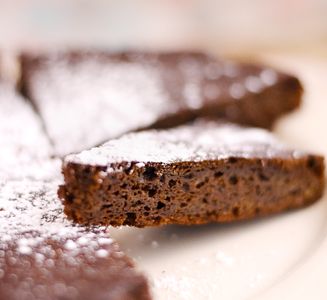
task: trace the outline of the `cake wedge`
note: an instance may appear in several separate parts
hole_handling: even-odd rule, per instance
[[[0,181],[0,299],[13,300],[38,300],[42,299],[55,300],[100,300],[107,299],[118,300],[122,299],[131,300],[147,300],[151,299],[147,280],[135,267],[131,259],[123,253],[118,244],[112,239],[106,228],[100,227],[87,228],[80,226],[76,226],[65,218],[61,202],[58,198],[56,192],[58,183],[30,180],[19,180],[17,181]]]
[[[226,222],[262,216],[304,206],[314,202],[322,195],[324,187],[324,161],[322,156],[290,149],[280,142],[268,131],[256,128],[246,128],[227,123],[200,120],[194,123],[167,130],[153,130],[128,134],[118,139],[109,141],[101,146],[65,157],[62,169],[65,183],[59,188],[59,196],[63,199],[66,215],[78,223],[87,224],[147,226],[167,224],[199,224],[211,222]]]
[[[302,85],[296,77],[263,65],[247,64],[217,58],[202,53],[188,52],[106,52],[94,51],[92,52],[70,52],[35,54],[25,54],[21,56],[22,76],[21,84],[22,90],[40,114],[48,134],[53,143],[57,155],[62,156],[96,146],[110,139],[117,138],[126,133],[147,128],[165,128],[180,125],[199,117],[225,118],[230,121],[248,125],[269,128],[278,117],[295,109],[301,104]]]

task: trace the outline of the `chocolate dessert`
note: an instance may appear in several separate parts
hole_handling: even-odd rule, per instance
[[[50,159],[53,151],[50,142],[43,130],[41,122],[38,115],[34,111],[30,103],[15,92],[13,87],[7,84],[0,82],[0,173],[0,179],[6,178],[11,180],[28,178],[37,180],[42,179],[51,179],[55,177],[59,177],[61,163],[59,159]]]
[[[9,181],[0,183],[0,299],[12,300],[33,299],[98,300],[109,299],[116,300],[121,299],[132,300],[136,299],[145,300],[150,299],[148,287],[146,279],[136,271],[132,262],[119,248],[116,242],[112,240],[104,228],[85,228],[74,226],[64,217],[60,200],[56,196],[56,189],[57,183],[47,183],[35,181]]]
[[[79,223],[86,224],[149,226],[167,224],[196,224],[212,222],[224,222],[251,218],[275,213],[304,206],[314,202],[322,195],[324,186],[324,170],[323,157],[289,149],[274,138],[272,134],[262,129],[240,127],[236,125],[204,121],[198,121],[193,124],[171,129],[158,131],[154,130],[128,134],[116,140],[112,140],[101,146],[77,154],[70,155],[64,160],[63,171],[65,182],[58,192],[64,201],[65,211],[69,218]]]
[[[242,64],[224,60],[218,60],[205,54],[184,52],[160,53],[94,53],[63,53],[39,55],[26,54],[21,56],[22,76],[21,84],[24,94],[30,99],[43,120],[47,131],[55,146],[56,154],[62,155],[83,150],[97,145],[109,139],[118,137],[128,132],[148,128],[163,128],[176,126],[201,116],[209,116],[217,118],[225,118],[233,122],[269,128],[279,116],[294,109],[299,106],[302,90],[301,84],[297,78],[277,71],[268,67],[249,64]]]

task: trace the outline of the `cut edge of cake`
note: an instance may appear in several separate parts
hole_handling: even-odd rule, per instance
[[[194,124],[167,130],[142,132],[126,135],[119,139],[110,141],[102,146],[74,155],[67,156],[63,164],[63,171],[65,182],[59,189],[58,194],[63,200],[66,214],[77,223],[87,224],[120,225],[129,225],[141,227],[168,224],[196,224],[212,222],[226,222],[263,216],[304,206],[314,202],[320,198],[324,189],[324,157],[290,149],[281,143],[271,134],[262,129],[245,128],[229,124],[203,121],[199,121]]]

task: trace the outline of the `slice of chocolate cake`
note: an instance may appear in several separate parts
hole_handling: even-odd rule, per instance
[[[51,179],[55,177],[59,177],[60,163],[59,159],[50,159],[52,148],[48,139],[43,131],[40,119],[33,110],[31,105],[24,99],[15,93],[14,89],[10,86],[0,82],[0,175],[0,179],[6,178],[11,180],[23,178],[38,179]]]
[[[32,181],[11,181],[0,183],[0,299],[13,300],[20,300],[24,299],[33,300],[41,299],[58,300],[88,300],[121,299],[132,300],[136,299],[145,300],[150,300],[149,290],[146,279],[136,271],[132,262],[119,248],[116,242],[112,240],[104,228],[83,228],[71,225],[63,215],[61,202],[56,196],[56,190],[57,184]]]
[[[90,224],[148,226],[164,224],[194,224],[240,220],[271,214],[290,209],[305,206],[315,201],[322,195],[324,186],[324,168],[323,157],[289,149],[276,140],[272,135],[263,129],[251,128],[243,128],[236,125],[203,121],[199,121],[192,125],[187,125],[173,129],[157,131],[153,130],[125,135],[119,139],[110,141],[102,146],[74,155],[70,155],[64,160],[63,169],[65,184],[59,189],[59,195],[64,200],[65,212],[69,218],[79,223]]]
[[[301,84],[296,78],[266,67],[220,60],[203,54],[182,52],[170,53],[129,53],[67,53],[43,55],[26,55],[21,56],[22,74],[22,90],[33,103],[43,119],[47,131],[55,146],[57,154],[62,155],[92,147],[128,132],[146,128],[162,128],[176,126],[200,116],[209,116],[226,118],[230,121],[262,127],[270,127],[275,119],[281,115],[298,107],[302,92]]]
[[[41,299],[62,300],[103,300],[107,299],[118,300],[149,300],[150,296],[145,278],[134,270],[134,264],[120,250],[117,243],[113,243],[107,234],[94,231],[81,230],[77,231],[68,230],[61,232],[42,234],[38,231],[22,232],[5,240],[0,237],[0,298],[8,300],[20,300],[24,299],[33,300]]]

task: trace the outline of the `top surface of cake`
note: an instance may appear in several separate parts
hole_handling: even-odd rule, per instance
[[[0,126],[0,143],[1,157],[3,160],[7,156],[14,155],[18,159],[24,159],[29,160],[43,158],[50,156],[51,151],[51,147],[47,138],[43,132],[41,122],[39,118],[33,110],[32,106],[24,99],[14,91],[12,87],[4,83],[0,83],[0,117],[1,121]]]
[[[138,162],[143,163],[150,162],[169,163],[181,161],[195,161],[221,159],[227,158],[232,156],[239,157],[291,157],[301,155],[301,151],[294,151],[290,150],[280,142],[270,133],[265,130],[256,128],[246,128],[236,125],[228,123],[219,123],[212,121],[206,121],[202,120],[196,122],[192,125],[187,125],[167,130],[153,130],[128,134],[118,139],[109,141],[101,146],[86,150],[78,154],[73,154],[66,157],[65,162],[70,162],[89,165],[109,165],[122,162]]]
[[[1,226],[0,231],[0,236],[11,235],[24,231],[43,231],[46,233],[53,231],[55,232],[68,226],[71,226],[71,222],[66,220],[63,211],[61,202],[58,198],[56,192],[59,181],[47,182],[28,180],[15,180],[13,181],[0,181],[0,222]]]
[[[233,103],[239,107],[239,101],[253,95],[261,95],[262,92],[292,78],[272,69],[253,65],[239,64],[224,60],[217,60],[201,53],[163,53],[159,54],[130,52],[118,54],[108,53],[67,53],[39,56],[24,55],[22,59],[23,83],[23,90],[35,104],[44,120],[48,132],[54,143],[59,154],[65,154],[94,146],[104,141],[130,131],[155,125],[166,119],[164,126],[179,124],[200,114],[210,114],[214,106],[214,112],[218,117],[233,115],[238,110],[233,107],[225,108],[224,104]],[[276,94],[273,98],[275,108],[283,105],[289,101],[285,98],[280,104]],[[267,109],[260,104],[256,107],[269,119]],[[254,114],[245,107],[241,109],[244,116]],[[235,121],[242,121],[239,116]],[[264,96],[261,102],[267,101]]]
[[[69,300],[92,299],[100,300],[105,299],[149,299],[149,295],[146,280],[134,270],[134,266],[130,259],[120,250],[118,245],[110,237],[104,228],[98,227],[88,228],[75,226],[64,216],[61,202],[56,195],[57,182],[48,183],[37,181],[8,181],[0,183],[0,298],[8,300],[65,299]]]
[[[12,87],[4,83],[0,83],[0,174],[0,178],[6,178],[11,180],[23,178],[38,179],[51,179],[59,176],[60,161],[55,159],[50,159],[52,152],[52,147],[43,130],[41,122],[38,116],[33,110],[32,106],[23,98],[16,93]]]

